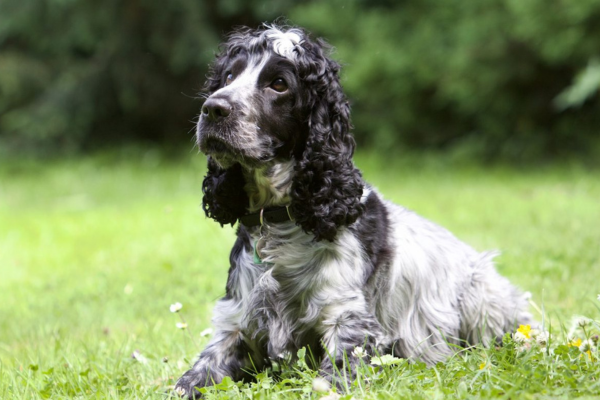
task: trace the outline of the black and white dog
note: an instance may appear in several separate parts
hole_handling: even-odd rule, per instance
[[[352,350],[361,345],[367,353],[389,353],[433,364],[446,358],[460,346],[492,343],[517,325],[531,323],[525,297],[493,268],[493,252],[479,253],[446,230],[404,208],[384,200],[378,192],[363,181],[352,160],[355,143],[350,133],[350,109],[339,81],[339,65],[328,56],[328,46],[321,40],[312,41],[302,29],[267,26],[258,30],[240,29],[229,36],[214,64],[206,85],[207,97],[196,129],[199,147],[208,157],[208,172],[203,184],[203,207],[207,215],[222,224],[238,224],[237,239],[230,256],[230,266],[225,296],[216,304],[214,318],[215,334],[195,365],[176,382],[177,392],[194,397],[198,388],[221,381],[226,375],[241,380],[247,371],[268,366],[271,361],[295,355],[298,349],[307,345],[320,361],[321,375],[335,380],[336,371],[353,371],[358,361]]]

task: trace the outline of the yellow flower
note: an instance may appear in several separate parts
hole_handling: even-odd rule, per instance
[[[582,339],[578,338],[577,338],[568,343],[568,347],[577,347],[581,346],[582,342]]]
[[[486,364],[487,363],[483,362],[479,365],[479,369],[481,370],[485,368]]]
[[[532,338],[531,337],[531,326],[529,325],[520,325],[516,332],[518,332],[522,334],[528,339]]]

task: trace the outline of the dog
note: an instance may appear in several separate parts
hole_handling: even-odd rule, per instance
[[[207,216],[223,225],[237,223],[237,238],[232,249],[225,296],[217,302],[214,313],[215,334],[190,370],[176,382],[177,393],[191,397],[199,396],[199,388],[219,382],[226,376],[239,381],[250,372],[293,357],[302,346],[314,353],[321,375],[337,383],[341,371],[348,371],[350,379],[361,359],[352,352],[359,345],[367,354],[390,354],[431,364],[442,361],[462,347],[493,344],[518,325],[532,323],[526,296],[496,272],[493,262],[494,252],[479,253],[443,228],[384,198],[364,180],[352,160],[355,142],[351,134],[350,109],[339,80],[340,65],[330,58],[331,48],[321,39],[314,40],[302,29],[268,25],[255,30],[242,27],[231,34],[213,63],[205,86],[206,96],[197,126],[197,145],[208,157],[208,171],[203,183],[203,208]]]

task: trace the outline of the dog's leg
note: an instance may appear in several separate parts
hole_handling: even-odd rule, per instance
[[[473,263],[473,272],[469,286],[464,292],[461,303],[461,337],[469,344],[481,343],[487,346],[493,344],[493,340],[501,342],[502,336],[507,332],[514,332],[520,324],[529,324],[537,326],[528,310],[527,296],[519,292],[506,278],[499,275],[495,270],[492,259],[495,255],[492,251],[481,254]]]
[[[224,377],[228,376],[235,380],[240,380],[248,372],[263,365],[263,358],[257,355],[256,346],[245,337],[240,329],[240,305],[234,299],[224,298],[219,301],[215,308],[215,317],[213,321],[216,331],[213,337],[192,368],[185,373],[176,383],[175,390],[179,395],[191,398],[196,398],[200,396],[199,388],[221,382]]]
[[[355,299],[350,302],[325,307],[322,314],[324,318],[320,325],[322,336],[322,342],[326,352],[321,364],[321,375],[338,386],[339,390],[344,390],[345,383],[349,383],[356,378],[356,367],[361,363],[361,355],[354,351],[356,347],[362,347],[365,353],[369,355],[375,354],[377,345],[382,335],[382,328],[374,316],[367,311],[364,299],[361,295],[361,302]]]

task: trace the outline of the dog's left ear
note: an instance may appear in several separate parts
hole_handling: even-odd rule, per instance
[[[202,206],[206,216],[219,222],[222,226],[226,224],[234,224],[238,218],[244,215],[249,202],[246,192],[243,190],[245,182],[240,164],[235,164],[229,168],[225,169],[221,168],[210,156],[208,159],[208,172],[204,179],[202,189],[204,194],[203,199]]]
[[[297,47],[296,58],[299,73],[308,97],[305,101],[309,116],[309,130],[305,148],[301,158],[297,163],[295,177],[293,181],[291,209],[296,222],[308,233],[312,233],[317,241],[325,239],[333,242],[340,227],[347,226],[355,222],[365,209],[361,201],[364,184],[359,170],[354,167],[352,160],[355,142],[350,132],[350,110],[339,80],[339,64],[327,57],[322,50],[328,46],[320,40],[315,43],[307,40]]]

